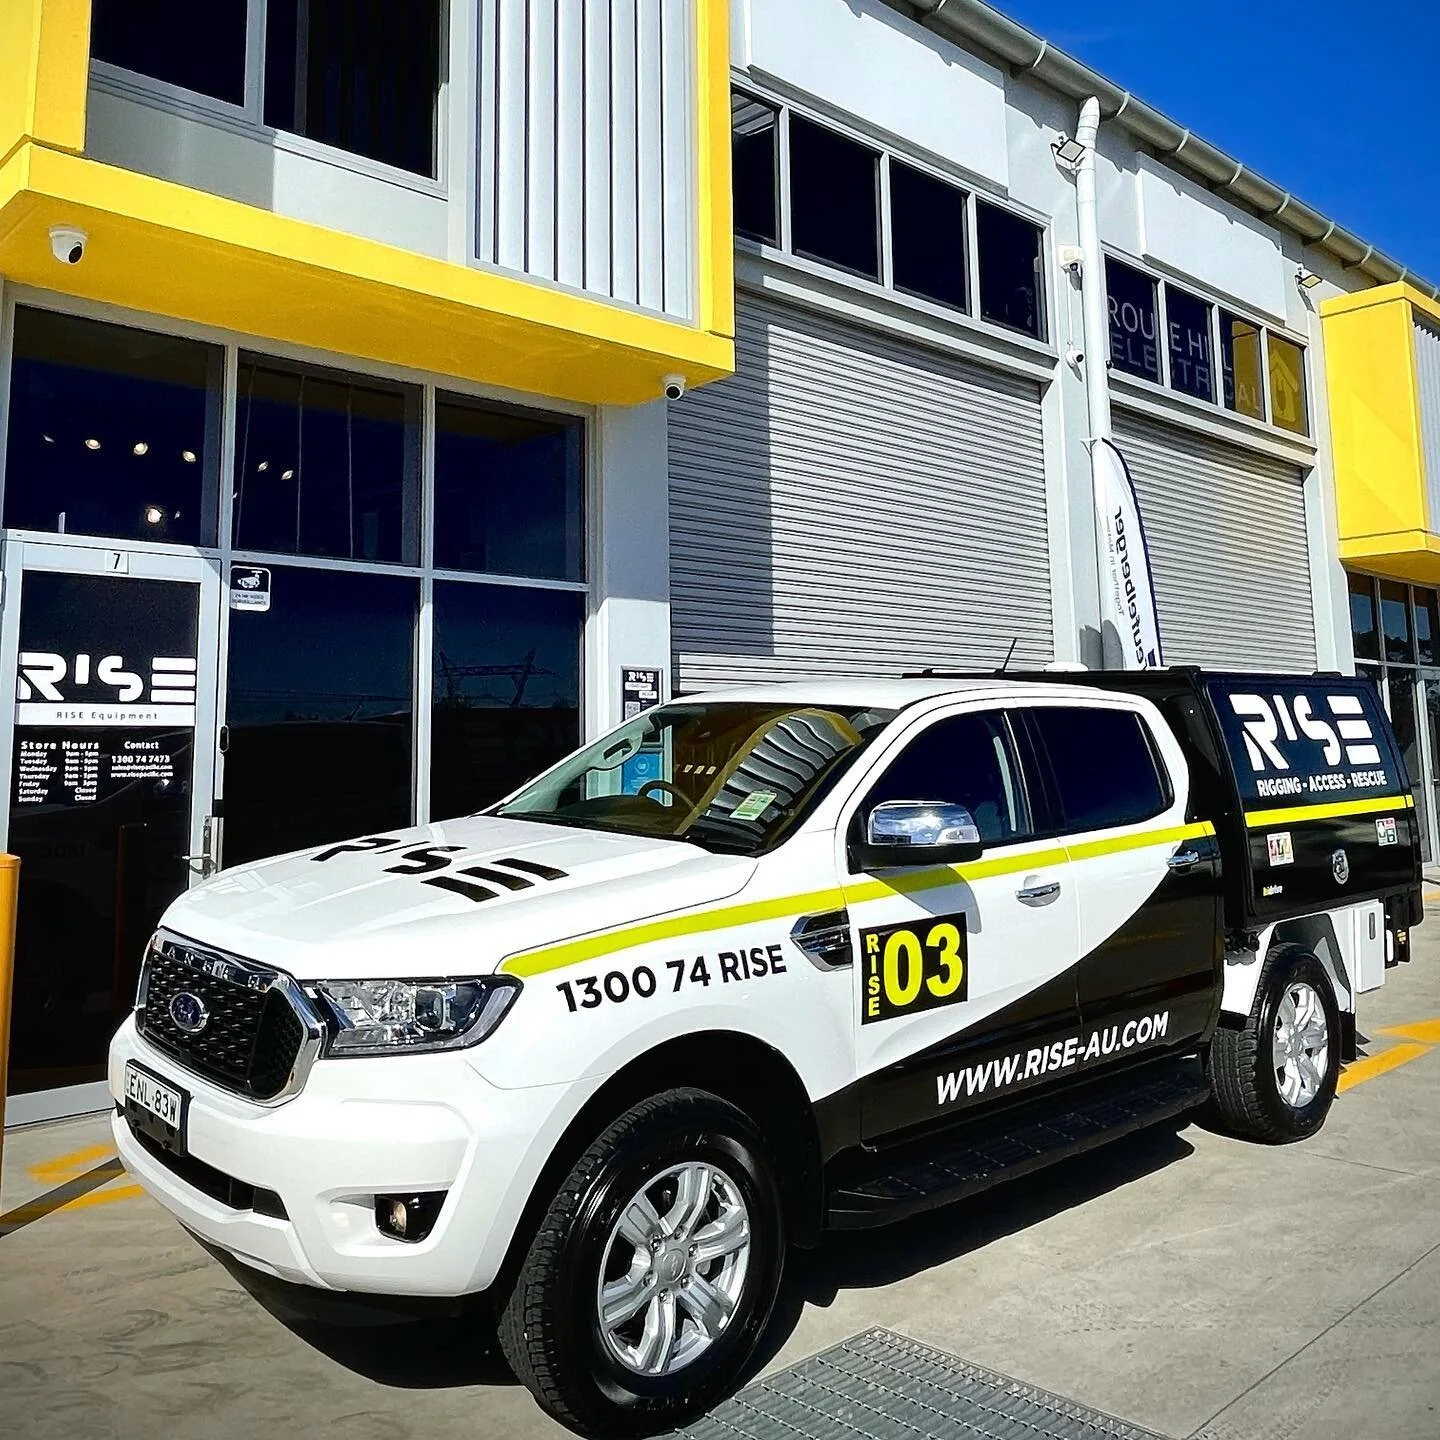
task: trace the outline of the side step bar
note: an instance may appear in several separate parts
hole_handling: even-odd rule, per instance
[[[1186,1055],[1153,1061],[1066,1093],[1048,1095],[972,1121],[945,1134],[931,1134],[879,1152],[867,1152],[857,1166],[851,1159],[842,1174],[830,1177],[827,1224],[835,1229],[859,1229],[883,1225],[958,1200],[1191,1110],[1209,1098],[1200,1058]]]

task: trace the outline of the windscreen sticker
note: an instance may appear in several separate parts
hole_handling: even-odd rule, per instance
[[[1294,860],[1292,837],[1291,831],[1271,833],[1267,838],[1269,862],[1272,867],[1292,864]]]
[[[776,792],[760,790],[752,792],[733,809],[730,818],[742,821],[750,821],[759,818],[776,799]]]
[[[862,1023],[874,1023],[962,1002],[968,998],[968,938],[964,911],[953,915],[928,917],[924,921],[860,930],[860,940],[863,970]]]

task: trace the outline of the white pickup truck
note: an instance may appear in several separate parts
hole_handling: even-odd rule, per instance
[[[587,1434],[645,1433],[701,1413],[737,1382],[767,1322],[789,1245],[813,1245],[825,1228],[877,1225],[963,1196],[1207,1102],[1232,1129],[1268,1142],[1301,1139],[1322,1125],[1353,1035],[1356,995],[1379,985],[1419,917],[1419,843],[1408,776],[1372,687],[1352,678],[1160,673],[779,684],[682,699],[628,721],[479,816],[363,837],[226,871],[177,900],[148,948],[134,1014],[115,1036],[108,1070],[123,1163],[187,1228],[255,1270],[305,1287],[395,1296],[492,1295],[505,1355],[548,1412]]]

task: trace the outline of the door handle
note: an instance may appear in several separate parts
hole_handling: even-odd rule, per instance
[[[1175,870],[1187,869],[1201,862],[1202,857],[1198,852],[1191,850],[1181,850],[1168,858],[1166,862],[1168,868]]]
[[[1031,904],[1046,902],[1059,894],[1061,887],[1059,881],[1051,881],[1024,887],[1016,891],[1016,896],[1020,901]]]

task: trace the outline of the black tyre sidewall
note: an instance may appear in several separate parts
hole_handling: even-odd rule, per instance
[[[1287,1138],[1302,1139],[1321,1129],[1335,1095],[1341,1061],[1340,1011],[1328,976],[1319,960],[1308,952],[1291,952],[1269,972],[1261,997],[1257,1017],[1255,1076],[1257,1096],[1271,1124]],[[1291,1107],[1280,1095],[1273,1063],[1273,1035],[1278,1007],[1289,985],[1302,980],[1316,992],[1326,1013],[1328,1062],[1321,1088],[1305,1107]]]
[[[579,1398],[604,1429],[621,1420],[642,1429],[702,1412],[725,1395],[739,1379],[768,1322],[778,1292],[783,1262],[784,1233],[779,1197],[761,1141],[739,1112],[718,1101],[686,1104],[683,1114],[659,1115],[609,1157],[582,1199],[560,1261],[558,1322],[563,1357],[572,1381],[588,1393]],[[750,1217],[751,1251],[739,1310],[707,1352],[672,1376],[652,1379],[634,1374],[612,1357],[599,1330],[595,1291],[612,1228],[624,1208],[648,1180],[672,1167],[694,1161],[713,1163],[739,1187]]]

